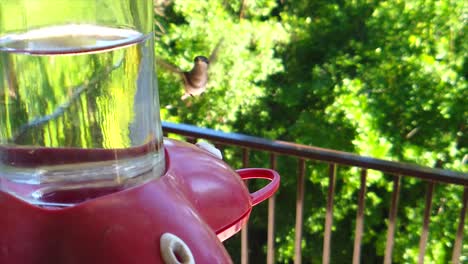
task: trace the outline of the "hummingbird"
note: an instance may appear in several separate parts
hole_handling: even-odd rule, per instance
[[[179,75],[183,83],[185,92],[180,99],[184,100],[190,97],[201,95],[206,89],[209,77],[209,67],[215,62],[217,58],[217,54],[223,40],[222,38],[217,44],[213,50],[208,58],[204,56],[200,55],[194,58],[194,65],[190,71],[184,71],[178,67],[165,60],[161,58],[156,57],[156,63],[166,69],[170,71]]]

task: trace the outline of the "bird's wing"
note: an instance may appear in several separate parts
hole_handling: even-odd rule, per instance
[[[221,46],[224,40],[224,38],[221,38],[216,45],[211,54],[209,58],[209,61],[211,65],[216,62],[218,53],[219,51],[220,46]]]
[[[175,73],[181,74],[184,72],[181,69],[169,62],[159,57],[156,57],[156,64],[160,66],[165,69]]]

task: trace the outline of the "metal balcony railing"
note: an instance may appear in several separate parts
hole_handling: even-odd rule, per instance
[[[350,153],[280,141],[273,141],[236,133],[227,133],[189,125],[163,122],[163,130],[166,135],[176,134],[185,137],[192,142],[198,139],[205,139],[217,144],[242,148],[243,165],[247,168],[249,161],[249,150],[256,150],[269,152],[271,168],[276,169],[278,155],[292,156],[298,159],[298,165],[295,228],[295,240],[294,263],[300,264],[302,260],[301,245],[304,214],[304,182],[307,161],[318,161],[328,163],[329,171],[323,246],[322,263],[330,263],[331,251],[331,238],[333,222],[333,210],[337,167],[344,165],[360,168],[360,187],[358,199],[354,239],[354,246],[352,264],[360,263],[361,248],[364,226],[364,215],[366,195],[366,185],[368,170],[373,170],[382,172],[392,175],[393,185],[391,201],[389,210],[384,259],[384,264],[391,264],[398,205],[401,186],[400,182],[402,177],[409,177],[418,178],[427,184],[424,213],[419,244],[418,263],[423,263],[427,244],[434,190],[435,186],[442,183],[462,186],[464,190],[463,197],[460,197],[461,206],[452,254],[452,263],[459,263],[462,251],[463,241],[463,235],[468,202],[468,174],[446,170],[437,169],[361,156]],[[275,227],[275,197],[271,197],[268,202],[267,264],[274,263],[275,255]],[[248,228],[243,228],[241,236],[241,264],[248,264]]]

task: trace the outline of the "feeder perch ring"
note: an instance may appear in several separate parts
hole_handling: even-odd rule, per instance
[[[161,254],[165,264],[195,264],[195,260],[191,251],[187,244],[181,239],[173,234],[166,233],[161,236],[160,242],[160,246]]]

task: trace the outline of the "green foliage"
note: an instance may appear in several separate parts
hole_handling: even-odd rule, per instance
[[[182,87],[178,77],[159,71],[163,119],[196,124],[209,127],[357,153],[361,155],[467,172],[468,153],[468,62],[467,5],[462,1],[393,0],[389,1],[310,1],[302,0],[280,1],[221,1],[175,1],[166,7],[166,16],[156,18],[167,30],[158,42],[156,53],[187,70],[191,68],[191,59],[197,54],[208,54],[219,39],[225,37],[218,61],[213,67],[210,88],[202,97],[180,101]],[[392,176],[370,171],[368,177],[362,259],[370,263],[382,262],[385,246],[387,220],[392,190]],[[402,185],[393,261],[397,263],[416,263],[427,186],[425,182],[404,178]],[[450,260],[460,205],[462,189],[458,187],[437,185],[435,189],[426,261],[432,263],[446,263]],[[356,206],[359,188],[359,173],[356,169],[340,168],[338,172],[332,245],[332,263],[348,263],[352,255]],[[307,165],[303,251],[303,261],[307,263],[321,262],[328,166],[313,163]],[[276,258],[279,263],[291,263],[294,253],[294,206],[297,161],[280,158],[278,168],[282,176],[282,185],[277,198]],[[253,263],[264,263],[264,256],[257,252],[264,252],[265,208],[261,207],[253,212],[250,231],[259,242],[251,243]],[[251,160],[256,166],[269,166],[267,157],[259,153],[252,153]],[[239,155],[229,149],[228,162],[239,166]],[[236,242],[228,242],[230,248]]]

